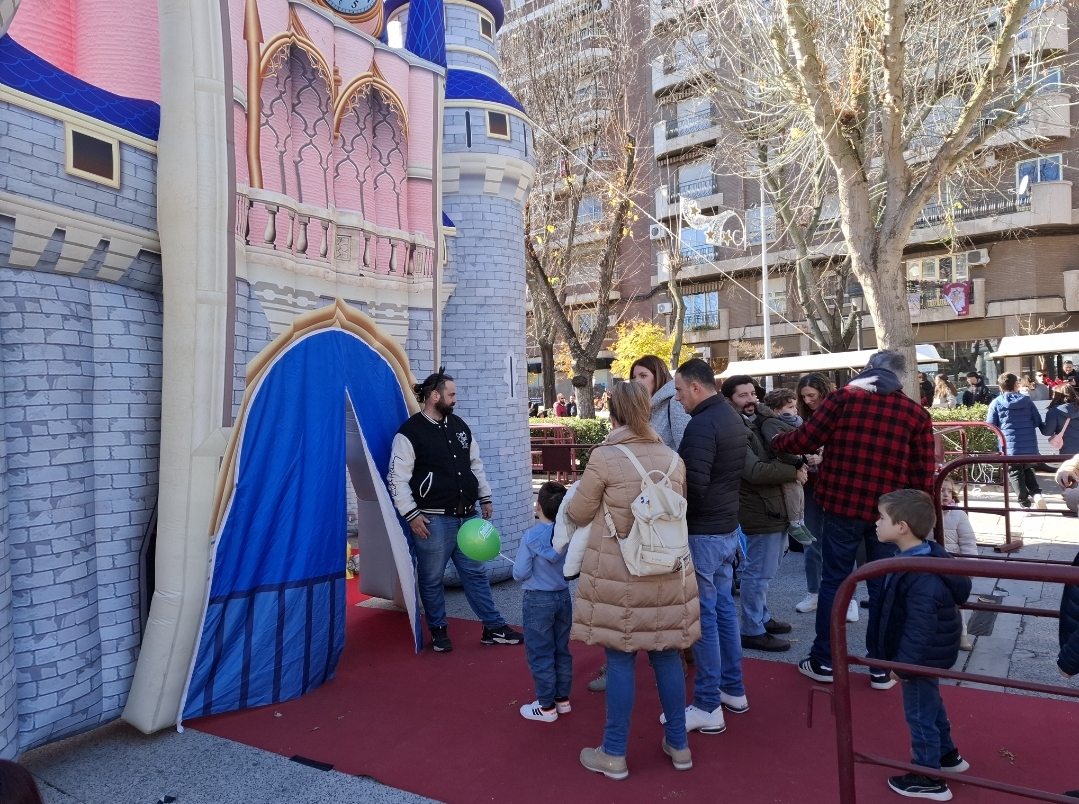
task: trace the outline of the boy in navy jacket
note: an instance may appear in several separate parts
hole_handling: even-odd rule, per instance
[[[1060,653],[1057,660],[1058,668],[1062,676],[1069,678],[1079,674],[1079,586],[1071,584],[1064,585],[1060,609],[1059,628]],[[1063,795],[1079,799],[1079,789],[1068,791]],[[1079,566],[1079,553],[1073,561],[1073,566]]]
[[[885,576],[877,617],[878,655],[882,659],[933,668],[950,669],[957,659],[963,626],[958,605],[965,603],[972,590],[969,577],[903,572]],[[938,678],[904,673],[898,674],[901,682],[905,717],[911,732],[913,763],[931,770],[961,772],[970,768],[952,742],[950,724],[940,695]],[[904,489],[881,495],[878,506],[880,517],[876,525],[878,541],[898,545],[900,557],[923,556],[937,558],[951,558],[937,542],[927,540],[935,525],[936,516],[932,498],[923,491]],[[889,778],[888,785],[900,795],[942,801],[951,800],[952,794],[944,780],[928,774],[910,773]]]

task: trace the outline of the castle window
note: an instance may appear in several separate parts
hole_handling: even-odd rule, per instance
[[[65,123],[66,147],[65,171],[69,174],[115,188],[120,187],[120,174],[119,143],[118,139],[101,137],[75,128]]]
[[[499,112],[487,111],[487,133],[489,137],[505,139],[510,139],[510,132],[508,115]]]
[[[465,125],[466,145],[467,149],[472,147],[471,117],[469,112],[465,110]]]
[[[493,42],[494,34],[494,24],[493,19],[485,15],[481,14],[479,16],[479,23],[480,33],[482,37]]]

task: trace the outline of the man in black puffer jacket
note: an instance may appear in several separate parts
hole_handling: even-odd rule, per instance
[[[749,710],[741,673],[741,649],[738,618],[732,592],[734,563],[738,548],[738,514],[740,481],[746,458],[746,428],[740,415],[717,393],[712,367],[698,358],[680,365],[675,378],[676,398],[691,417],[678,450],[686,466],[687,519],[690,547],[698,585],[702,637],[693,647],[696,671],[693,703],[686,710],[687,730],[699,730],[705,733],[720,733],[725,729],[723,707],[739,713]]]
[[[968,600],[972,585],[969,577],[912,572],[901,572],[885,575],[877,617],[877,656],[882,659],[933,668],[950,669],[958,657],[962,620],[957,606]],[[952,742],[950,724],[940,695],[938,678],[900,672],[905,717],[911,732],[913,763],[931,770],[961,772],[969,767]],[[937,522],[933,499],[921,490],[903,489],[881,495],[878,507],[880,518],[876,523],[877,539],[884,544],[895,544],[900,550],[898,557],[951,558],[945,549],[935,542],[927,540]],[[909,797],[949,800],[952,794],[943,780],[926,774],[910,773],[889,778],[888,784],[897,793]]]

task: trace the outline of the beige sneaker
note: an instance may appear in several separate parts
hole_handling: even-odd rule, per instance
[[[607,755],[601,748],[583,748],[580,755],[581,764],[587,769],[604,775],[609,778],[616,780],[622,780],[628,777],[628,770],[625,758]]]
[[[960,640],[959,646],[960,650],[965,651],[972,651],[973,647],[972,643],[971,643],[967,634],[962,634]]]
[[[664,737],[662,741],[662,751],[671,758],[673,766],[676,770],[683,771],[691,769],[693,765],[691,756],[691,752],[688,747],[684,749],[680,750],[673,749],[668,743]]]

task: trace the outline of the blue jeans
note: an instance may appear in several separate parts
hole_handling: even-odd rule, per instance
[[[606,648],[608,670],[606,694],[607,717],[602,748],[607,755],[625,758],[635,693],[635,676],[636,652],[628,653]],[[653,669],[666,722],[664,728],[667,743],[677,751],[689,747],[685,723],[685,683],[679,650],[671,649],[660,651],[649,651],[648,656]]]
[[[805,572],[808,593],[817,594],[820,586],[822,570],[821,542],[823,529],[823,518],[824,512],[813,496],[813,486],[803,485],[805,522],[807,528],[814,537],[814,541],[810,544],[804,546]]]
[[[701,639],[692,647],[696,669],[693,704],[699,708],[712,713],[720,704],[720,691],[733,696],[745,695],[741,667],[742,653],[736,605],[732,595],[733,565],[738,547],[738,535],[734,533],[715,535],[690,535],[689,544],[698,585],[701,627]]]
[[[572,608],[569,590],[551,591],[524,590],[522,611],[526,659],[534,680],[538,702],[543,709],[551,709],[556,701],[567,700],[570,695],[572,680],[572,658],[569,648],[569,641],[572,622]]]
[[[746,536],[746,564],[742,574],[740,593],[741,623],[741,634],[745,636],[757,636],[765,633],[765,625],[771,618],[767,606],[767,595],[770,582],[777,574],[787,538],[785,531],[777,533]]]
[[[826,511],[824,515],[824,535],[822,543],[823,570],[815,621],[816,635],[810,654],[818,663],[832,668],[832,647],[830,641],[830,622],[834,598],[839,586],[854,570],[859,546],[864,544],[868,561],[893,557],[899,552],[895,545],[881,543],[876,539],[875,522],[833,514]],[[866,581],[869,594],[870,610],[866,639],[867,654],[871,658],[876,656],[877,638],[876,614],[883,576]]]
[[[457,546],[457,533],[465,518],[441,515],[424,515],[430,520],[428,525],[429,537],[424,539],[411,534],[417,557],[417,583],[429,630],[447,626],[444,586],[444,576],[447,563],[452,560],[462,582],[466,599],[476,616],[488,628],[498,628],[505,625],[505,620],[495,607],[488,578],[483,564],[465,556]]]
[[[951,738],[951,728],[939,690],[939,678],[915,677],[908,681],[903,681],[901,685],[905,718],[911,733],[913,764],[940,770],[940,758],[956,748]]]

